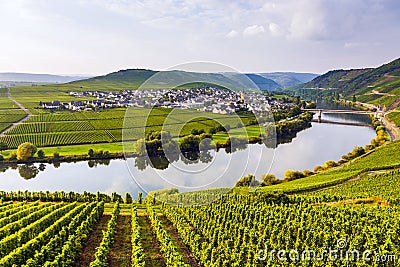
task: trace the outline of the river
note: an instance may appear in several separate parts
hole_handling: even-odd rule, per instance
[[[232,187],[240,177],[250,173],[255,175],[258,180],[262,174],[271,173],[281,178],[286,170],[310,170],[328,160],[339,160],[341,156],[348,153],[356,146],[366,146],[375,135],[375,131],[370,127],[317,123],[312,123],[312,127],[302,131],[289,143],[279,145],[276,149],[267,148],[263,145],[248,145],[245,149],[231,153],[226,153],[224,149],[201,154],[200,159],[184,160],[180,159],[172,163],[163,161],[154,163],[158,168],[152,167],[141,159],[114,160],[99,162],[93,162],[61,163],[58,167],[51,164],[35,164],[28,167],[23,165],[13,168],[9,168],[0,173],[0,189],[7,191],[25,190],[34,191],[54,191],[59,190],[81,192],[85,191],[110,193],[115,191],[121,194],[129,192],[136,197],[138,190],[146,193],[151,190],[174,187],[182,191],[200,190],[208,188],[225,187]],[[321,119],[342,122],[358,122],[363,123],[370,122],[369,118],[364,115],[346,114],[323,114]]]

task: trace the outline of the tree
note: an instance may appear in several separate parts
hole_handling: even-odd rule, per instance
[[[323,165],[324,168],[326,169],[330,168],[335,167],[337,166],[336,162],[333,160],[330,160],[326,161]]]
[[[93,158],[94,156],[94,151],[91,147],[88,151],[88,153],[89,157]]]
[[[199,146],[201,139],[199,136],[190,134],[192,135],[188,135],[182,138],[181,138],[179,146],[180,146],[181,151],[188,151],[195,152],[199,152]]]
[[[260,183],[256,180],[254,175],[250,174],[248,175],[243,177],[236,183],[235,187],[241,187],[258,186],[259,184]]]
[[[286,181],[290,181],[302,178],[304,178],[304,176],[303,172],[291,170],[287,170],[284,174],[284,180]]]
[[[17,153],[17,159],[19,160],[26,161],[32,157],[37,151],[37,147],[31,143],[30,142],[26,142],[18,146]]]
[[[45,156],[45,154],[43,150],[38,150],[37,154],[38,158],[43,159]]]
[[[213,134],[217,133],[217,129],[215,127],[211,127],[208,131],[208,133]]]
[[[3,151],[8,149],[8,145],[6,143],[2,142],[0,142],[0,153]]]
[[[352,152],[351,151],[352,157],[353,158],[355,158],[360,156],[366,153],[365,152],[365,151],[363,147],[355,146]]]
[[[282,183],[282,180],[276,178],[275,175],[271,174],[264,174],[262,177],[261,187],[262,186],[269,186],[277,184]]]
[[[314,174],[314,172],[310,170],[304,170],[303,173],[305,177],[306,177],[310,176]]]
[[[132,198],[129,192],[126,192],[125,195],[124,203],[127,204],[131,204],[132,202]]]
[[[196,129],[192,129],[191,134],[194,135],[200,135],[204,133],[205,133],[204,129],[199,129],[201,130]]]

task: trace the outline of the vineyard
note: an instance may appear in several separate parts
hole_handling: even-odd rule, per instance
[[[400,156],[398,152],[400,148],[400,141],[394,141],[375,149],[368,153],[340,167],[316,174],[305,178],[271,186],[263,187],[259,189],[260,192],[269,193],[299,193],[337,185],[353,178],[356,176],[375,171],[397,168],[400,167]]]
[[[17,109],[4,110],[0,109],[0,132],[4,131],[5,130],[10,127],[13,123],[18,121],[25,117],[26,117],[26,113],[24,111]]]
[[[5,143],[11,148],[15,148],[20,144],[24,142],[30,142],[39,147],[65,145],[103,143],[108,143],[120,141],[124,138],[126,140],[136,140],[139,138],[144,137],[144,133],[154,130],[159,132],[163,129],[170,132],[174,137],[190,134],[193,129],[203,129],[208,132],[211,128],[219,127],[218,121],[225,125],[235,128],[240,120],[244,124],[248,124],[252,118],[250,117],[238,117],[231,115],[222,115],[210,113],[204,113],[204,117],[199,117],[199,113],[194,111],[175,110],[159,108],[153,109],[144,109],[139,108],[127,111],[122,109],[105,110],[97,112],[88,111],[82,112],[59,112],[52,114],[44,114],[34,115],[27,120],[13,128],[0,138]],[[12,123],[21,119],[26,116],[25,112],[21,110],[9,111],[5,112],[0,110],[0,130],[8,128]]]
[[[124,204],[119,200],[110,204],[112,198],[101,195],[77,195],[73,193],[25,192],[11,193],[1,192],[0,196],[3,200],[0,205],[0,266],[133,266],[137,267],[156,266],[174,267],[179,266],[286,266],[398,266],[400,262],[400,211],[397,185],[400,179],[400,170],[374,173],[336,187],[303,195],[290,196],[279,194],[232,192],[227,194],[221,189],[179,194],[149,195],[142,203]],[[380,192],[381,204],[360,201],[341,203],[339,199],[363,199],[377,195],[376,190]],[[215,201],[203,206],[189,206],[181,204],[198,203],[211,197],[218,197]],[[44,202],[35,199],[58,199],[58,201]],[[334,258],[325,251],[330,249],[335,251]],[[173,206],[159,201],[178,202]],[[91,201],[78,202],[73,199],[86,199]],[[107,202],[95,201],[103,197]]]

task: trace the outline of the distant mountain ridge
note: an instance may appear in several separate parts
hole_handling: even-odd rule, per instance
[[[305,73],[285,72],[275,72],[271,73],[259,73],[260,76],[270,79],[281,85],[282,88],[285,88],[291,86],[308,82],[319,76],[319,74],[309,73]]]
[[[8,72],[4,73],[0,73],[0,81],[13,82],[27,82],[50,83],[65,83],[90,78],[87,76],[71,76],[61,75],[43,74],[21,73],[17,73]]]
[[[200,84],[206,81],[229,88],[238,90],[247,89],[259,89],[269,91],[283,88],[289,85],[302,83],[308,81],[317,76],[317,74],[303,73],[264,73],[260,74],[254,73],[248,73],[244,74],[236,73],[205,73],[189,72],[177,70],[169,71],[156,71],[145,69],[127,69],[111,73],[103,76],[99,76],[76,82],[79,84],[90,85],[105,83],[128,83],[132,86],[141,87],[141,89],[151,89],[163,87],[164,88],[175,87],[174,85],[188,81],[194,81]],[[146,80],[155,75],[150,81]]]

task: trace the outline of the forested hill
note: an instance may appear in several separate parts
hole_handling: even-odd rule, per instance
[[[357,69],[347,70],[333,70],[315,78],[311,81],[303,84],[290,87],[289,90],[297,90],[309,88],[332,89],[336,89],[345,96],[349,96],[356,95],[358,101],[368,102],[378,104],[382,104],[388,107],[397,101],[400,97],[400,58],[376,68]]]
[[[182,87],[200,86],[208,84],[212,84],[236,90],[249,89],[254,89],[258,87],[260,89],[270,91],[283,87],[272,80],[256,74],[244,74],[207,73],[189,72],[177,70],[167,71],[157,71],[142,69],[130,69],[126,70],[122,70],[105,75],[96,77],[72,83],[76,85],[92,86],[96,85],[100,86],[104,84],[115,84],[113,85],[129,89],[134,88],[148,89],[171,88],[175,88],[176,85],[182,85]],[[187,86],[183,85],[188,84]]]
[[[302,85],[301,84],[301,88],[320,88],[329,89],[336,88],[341,89],[345,87],[350,81],[356,77],[369,71],[371,69],[353,69],[351,70],[333,70],[326,73],[315,78],[311,81]]]
[[[74,82],[72,84],[92,87],[106,85],[118,87],[119,86],[128,89],[135,89],[139,87],[152,76],[151,82],[147,82],[146,86],[140,88],[144,89],[167,88],[176,84],[183,83],[188,80],[195,81],[199,84],[204,84],[204,81],[209,81],[210,84],[215,84],[236,90],[249,89],[259,89],[267,91],[271,91],[291,85],[298,84],[308,81],[317,76],[316,74],[304,73],[263,73],[259,74],[253,73],[242,74],[236,73],[207,73],[189,72],[176,70],[168,71],[156,71],[144,69],[128,69],[115,72],[102,76],[95,77],[85,80]]]

